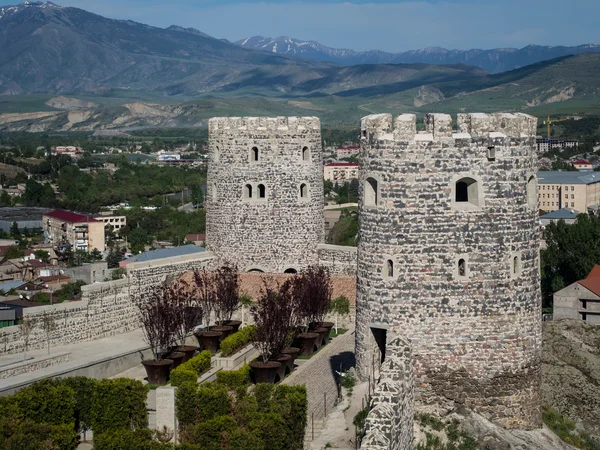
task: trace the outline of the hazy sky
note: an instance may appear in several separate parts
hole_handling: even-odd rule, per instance
[[[54,0],[58,5],[79,7],[112,18],[127,19],[162,27],[174,24],[198,29],[216,37],[223,37],[233,41],[255,35],[274,37],[284,35],[307,40],[315,40],[329,46],[361,50],[378,49],[395,52],[432,46],[463,49],[474,48],[521,47],[529,44],[552,45],[572,45],[600,42],[600,0],[460,0],[338,1],[334,0],[302,1],[277,0],[257,2],[238,0]]]

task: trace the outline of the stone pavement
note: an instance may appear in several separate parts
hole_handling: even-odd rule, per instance
[[[102,339],[50,348],[50,354],[70,352],[70,357],[68,362],[9,378],[0,380],[0,395],[7,395],[13,393],[20,388],[39,380],[46,378],[70,376],[86,376],[94,378],[107,378],[126,371],[139,364],[141,360],[149,356],[148,347],[143,340],[141,328],[129,333],[117,335]],[[47,357],[47,349],[28,352],[26,356],[35,358]],[[4,361],[14,360],[15,355],[0,357],[0,366]]]
[[[337,372],[347,370],[354,365],[354,327],[351,327],[346,333],[332,340],[329,344],[310,359],[305,361],[299,360],[299,367],[282,382],[289,385],[306,385],[308,402],[307,415],[307,439],[311,441],[313,433],[315,437],[319,434],[327,415],[334,407],[338,400]]]

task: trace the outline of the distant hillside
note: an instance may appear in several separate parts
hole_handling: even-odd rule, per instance
[[[235,42],[240,46],[264,51],[275,54],[298,57],[316,61],[327,61],[347,66],[361,64],[411,64],[415,63],[438,64],[466,64],[479,67],[488,72],[495,73],[507,71],[533,64],[542,61],[564,56],[592,52],[600,52],[600,44],[589,44],[569,47],[565,46],[548,46],[530,45],[520,49],[511,48],[456,50],[450,50],[438,47],[433,47],[397,53],[390,53],[378,50],[364,51],[360,52],[348,49],[338,49],[325,46],[315,41],[305,41],[284,36],[273,39],[260,36],[255,36]]]

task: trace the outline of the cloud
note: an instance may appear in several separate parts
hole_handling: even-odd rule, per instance
[[[597,27],[593,18],[600,16],[600,3],[595,0],[577,0],[549,5],[546,0],[505,0],[501,1],[479,0],[457,0],[382,2],[347,2],[335,0],[317,2],[291,1],[252,2],[235,0],[217,2],[213,0],[196,1],[184,0],[176,4],[160,0],[135,1],[131,0],[87,0],[67,1],[61,4],[75,6],[110,17],[128,19],[163,27],[174,24],[196,28],[216,37],[224,37],[233,41],[254,35],[275,37],[285,35],[308,40],[316,40],[326,45],[359,50],[379,49],[394,52],[433,46],[464,49],[472,48],[521,47],[529,44],[552,45],[573,45],[597,41]]]

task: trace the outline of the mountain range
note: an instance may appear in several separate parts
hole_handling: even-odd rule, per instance
[[[94,130],[101,128],[125,128],[167,126],[196,126],[217,115],[316,115],[328,122],[354,123],[365,114],[377,112],[525,111],[542,114],[553,112],[576,114],[600,113],[600,88],[597,75],[600,71],[600,55],[592,45],[588,52],[573,56],[562,56],[500,73],[490,73],[475,65],[462,63],[434,64],[440,58],[438,50],[420,51],[421,55],[429,54],[429,62],[342,65],[328,60],[314,60],[289,53],[280,55],[281,47],[264,51],[249,40],[238,44],[214,38],[196,29],[174,26],[164,29],[130,21],[108,19],[77,8],[59,6],[49,2],[27,2],[20,5],[0,8],[0,131]],[[341,58],[346,50],[331,50]]]
[[[391,53],[378,50],[360,51],[327,47],[315,41],[305,41],[284,36],[273,39],[260,36],[254,36],[235,42],[240,46],[264,51],[274,54],[297,57],[317,61],[326,61],[346,66],[360,64],[411,64],[415,63],[436,64],[465,64],[477,66],[490,73],[496,73],[512,70],[542,61],[570,55],[592,52],[600,52],[600,44],[588,44],[576,46],[551,46],[529,45],[520,49],[514,48],[451,50],[439,47],[432,47],[398,53]]]

